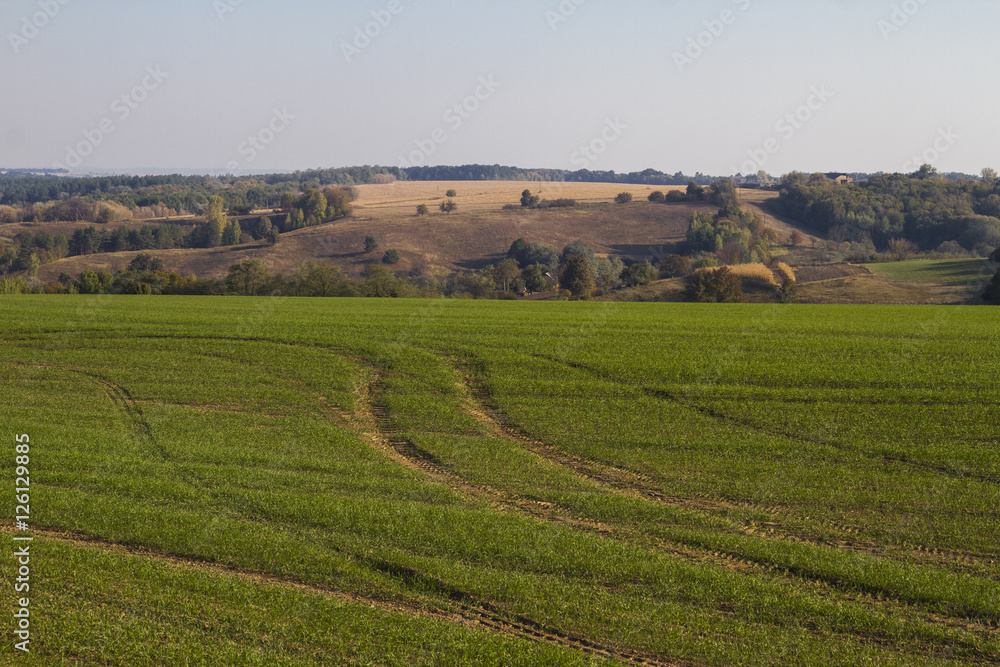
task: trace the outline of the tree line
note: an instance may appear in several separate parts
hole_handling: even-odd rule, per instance
[[[908,241],[921,250],[954,249],[956,243],[963,249],[978,256],[988,255],[1000,242],[1000,180],[992,169],[984,169],[982,179],[954,181],[940,177],[932,167],[926,166],[914,174],[877,175],[862,183],[839,185],[821,174],[792,173],[782,177],[779,196],[774,205],[777,211],[838,241],[873,245],[876,250],[887,250],[893,238]]]

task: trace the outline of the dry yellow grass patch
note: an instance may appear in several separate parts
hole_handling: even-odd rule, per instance
[[[731,265],[724,267],[715,267],[699,269],[696,273],[707,272],[715,272],[725,268],[729,269],[733,274],[743,280],[755,280],[763,283],[775,285],[777,284],[773,271],[763,264],[759,263],[752,264]]]
[[[783,280],[787,279],[795,283],[796,277],[794,270],[787,264],[783,262],[777,262],[775,270]]]

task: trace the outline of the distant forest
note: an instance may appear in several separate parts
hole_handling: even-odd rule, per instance
[[[595,182],[646,185],[687,185],[691,180],[706,186],[717,179],[699,173],[690,177],[680,172],[670,175],[653,169],[621,175],[613,171],[572,171],[549,169],[525,169],[495,165],[468,165],[406,168],[369,166],[301,171],[255,176],[106,176],[81,178],[49,175],[34,176],[15,171],[0,176],[0,205],[21,206],[78,198],[114,202],[130,208],[164,206],[170,209],[200,214],[205,210],[211,197],[220,194],[227,199],[227,209],[244,203],[252,208],[277,207],[283,194],[332,186],[344,186],[401,181],[482,181],[490,180],[519,181]]]
[[[924,251],[937,249],[952,252],[960,248],[979,256],[987,255],[1000,245],[1000,180],[992,169],[985,169],[981,178],[971,178],[956,182],[940,176],[934,169],[926,166],[915,174],[907,175],[898,174],[873,176],[864,182],[841,185],[821,176],[794,172],[782,178],[779,197],[774,204],[774,210],[837,241],[883,248],[893,239],[905,239]]]

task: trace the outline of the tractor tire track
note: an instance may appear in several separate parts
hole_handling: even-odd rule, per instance
[[[157,452],[160,457],[167,462],[170,458],[164,445],[158,441],[139,403],[126,388],[99,374],[72,369],[65,369],[72,373],[81,376],[102,388],[111,401],[115,404],[130,423],[138,441],[145,443],[147,447]]]
[[[635,389],[653,399],[670,402],[718,421],[724,422],[768,436],[788,440],[802,444],[830,447],[839,451],[852,453],[869,459],[884,461],[931,472],[958,479],[972,479],[984,483],[996,485],[1000,484],[1000,478],[994,475],[956,469],[946,465],[920,461],[886,452],[874,453],[861,450],[835,441],[809,437],[781,429],[765,427],[751,420],[738,417],[686,399],[676,393],[659,388],[636,384]],[[534,354],[535,357],[546,361],[589,373],[606,381],[626,386],[621,380],[607,372],[579,362],[573,362],[542,354]]]
[[[984,575],[976,566],[995,567],[996,558],[988,555],[920,546],[906,550],[879,545],[876,541],[863,539],[859,528],[831,521],[818,521],[819,525],[841,534],[833,541],[811,539],[782,530],[781,521],[798,521],[802,518],[781,507],[745,502],[720,501],[708,498],[682,498],[667,495],[655,488],[655,483],[649,476],[604,462],[577,457],[555,446],[532,438],[502,411],[494,406],[487,390],[477,382],[470,369],[466,369],[458,388],[467,395],[467,414],[478,421],[495,436],[512,441],[550,463],[567,469],[589,480],[627,496],[641,498],[710,515],[714,512],[757,512],[773,518],[775,522],[748,522],[736,528],[744,534],[767,539],[806,544],[818,547],[847,549],[859,553],[880,557],[896,555],[918,563],[931,563],[958,572]],[[708,558],[721,565],[735,569],[778,571],[768,563],[747,559],[735,554],[709,553]],[[702,561],[708,552],[701,549],[694,553],[686,546],[671,545],[670,551]],[[582,364],[558,362],[593,373],[601,373]],[[677,397],[670,397],[672,401],[702,412],[697,406],[691,406]],[[706,409],[715,417],[732,421],[728,416]],[[1000,580],[1000,574],[985,574],[991,579]],[[463,362],[452,359],[458,367]],[[640,388],[644,391],[657,391],[647,388]]]
[[[75,531],[71,532],[33,527],[31,534],[65,544],[142,557],[166,565],[214,575],[232,576],[248,582],[292,589],[390,613],[402,614],[415,618],[428,618],[483,630],[496,634],[513,637],[539,644],[557,645],[593,656],[648,667],[697,667],[697,663],[664,659],[660,657],[609,645],[555,629],[521,615],[512,615],[503,609],[468,592],[450,587],[434,577],[409,568],[384,562],[370,563],[376,570],[405,579],[419,579],[432,582],[434,588],[442,591],[455,606],[450,610],[422,602],[380,598],[250,569],[173,554],[168,551],[107,540]],[[17,532],[10,526],[1,526],[0,533],[11,534]]]

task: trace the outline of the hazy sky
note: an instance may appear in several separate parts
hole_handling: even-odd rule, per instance
[[[718,175],[742,171],[904,171],[929,161],[941,171],[977,172],[985,166],[1000,168],[1000,87],[996,82],[1000,65],[1000,3],[993,0],[501,0],[331,0],[174,0],[156,3],[118,0],[6,0],[0,15],[0,167],[40,167],[64,164],[79,172],[101,169],[283,170],[359,165],[496,163],[529,167],[631,171],[648,168]]]

